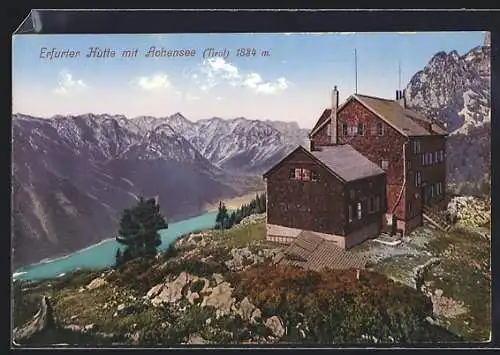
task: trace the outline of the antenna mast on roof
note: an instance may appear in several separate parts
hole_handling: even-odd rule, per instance
[[[401,90],[401,63],[402,62],[398,61],[398,89]]]
[[[357,95],[357,51],[355,47],[354,51],[355,69],[355,92]]]

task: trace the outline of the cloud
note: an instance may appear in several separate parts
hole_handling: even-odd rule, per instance
[[[79,79],[75,79],[71,73],[67,70],[63,70],[59,73],[59,77],[57,86],[54,90],[55,93],[61,95],[65,95],[70,93],[84,90],[87,88],[87,84],[82,81],[84,80]]]
[[[201,97],[194,95],[190,93],[187,93],[184,95],[184,99],[187,101],[193,101],[201,99]]]
[[[266,94],[273,94],[288,88],[290,83],[286,78],[281,77],[273,81],[265,81],[260,74],[255,72],[245,73],[241,73],[239,69],[233,64],[225,61],[225,59],[219,57],[209,59],[204,61],[200,69],[200,75],[195,74],[191,74],[191,78],[197,82],[201,90],[206,92],[221,83],[225,83],[231,86],[249,89],[257,93]]]
[[[172,87],[171,83],[167,74],[156,74],[151,76],[143,76],[138,78],[136,82],[139,88],[148,91],[152,91],[170,88]]]

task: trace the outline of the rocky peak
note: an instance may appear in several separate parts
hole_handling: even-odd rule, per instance
[[[490,48],[479,46],[461,56],[454,50],[448,53],[442,51],[435,54],[424,68],[412,77],[406,89],[407,101],[409,107],[418,111],[432,119],[436,119],[441,122],[446,122],[450,132],[467,130],[469,126],[478,126],[490,119],[490,77],[491,73]]]

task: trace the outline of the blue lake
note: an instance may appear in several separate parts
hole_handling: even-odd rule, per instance
[[[13,276],[15,279],[30,280],[38,280],[55,277],[79,269],[103,269],[114,265],[116,250],[120,245],[113,239],[109,239],[63,257],[27,266],[16,271]],[[200,230],[213,228],[217,212],[210,212],[199,216],[170,224],[168,228],[159,231],[161,237],[162,243],[159,250],[164,251],[179,237],[185,234]]]

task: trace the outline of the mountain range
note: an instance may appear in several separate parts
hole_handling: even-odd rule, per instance
[[[264,122],[239,118],[227,122],[217,117],[193,123],[178,113],[168,117],[160,118],[143,116],[130,119],[120,115],[99,115],[57,116],[47,119],[18,114],[13,115],[13,156],[12,173],[13,207],[12,226],[14,234],[14,265],[18,266],[56,255],[65,254],[112,236],[117,229],[121,212],[132,205],[139,195],[149,197],[158,196],[163,214],[170,220],[177,220],[203,213],[206,206],[222,198],[240,195],[254,189],[262,189],[262,178],[259,174],[270,167],[296,145],[298,137],[305,138],[308,131],[300,129],[296,123]]]

